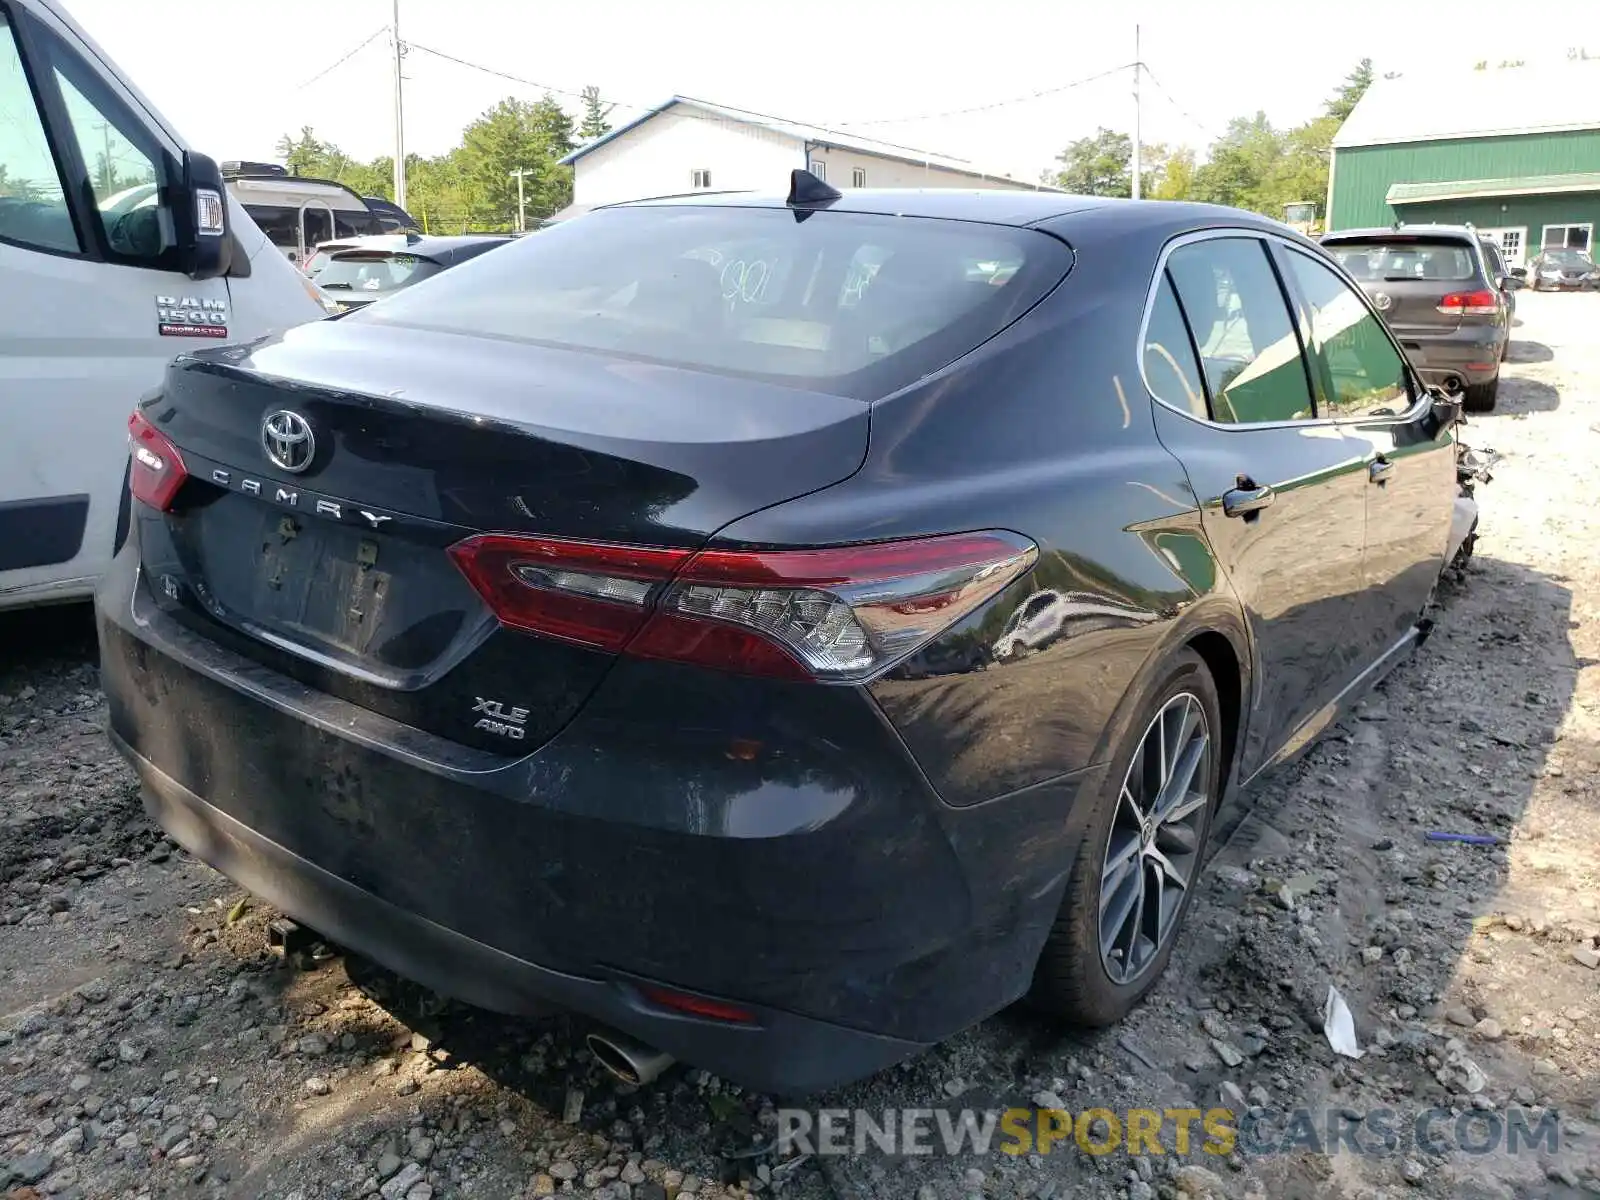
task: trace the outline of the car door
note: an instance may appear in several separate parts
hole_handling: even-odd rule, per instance
[[[1320,410],[1335,420],[1344,436],[1361,444],[1366,486],[1366,542],[1363,560],[1363,586],[1351,635],[1344,648],[1340,671],[1346,682],[1408,641],[1441,572],[1457,490],[1454,433],[1437,425],[1428,393],[1416,380],[1381,319],[1372,311],[1361,291],[1323,261],[1292,247],[1279,251],[1285,270],[1311,329],[1310,354]]]
[[[0,0],[0,412],[7,434],[0,442],[0,605],[86,593],[111,557],[122,510],[127,454],[126,419],[139,395],[159,382],[164,364],[195,339],[227,334],[226,280],[191,281],[178,268],[179,250],[167,201],[182,177],[179,150],[139,117],[117,84],[69,47],[66,36],[33,13]]]
[[[1202,527],[1247,616],[1256,658],[1240,762],[1241,779],[1308,739],[1336,689],[1334,656],[1347,637],[1362,579],[1366,486],[1361,444],[1317,414],[1301,334],[1264,238],[1232,232],[1189,237],[1169,247],[1154,293],[1143,345],[1145,377],[1159,403],[1154,406],[1158,435],[1184,466],[1200,508]]]

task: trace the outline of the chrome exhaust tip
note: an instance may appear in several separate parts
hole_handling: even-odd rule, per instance
[[[585,1039],[587,1048],[607,1071],[620,1080],[635,1086],[642,1086],[655,1080],[676,1061],[672,1056],[636,1040],[618,1031],[608,1029],[590,1032]]]

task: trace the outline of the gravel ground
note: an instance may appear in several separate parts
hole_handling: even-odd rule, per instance
[[[1319,747],[1264,786],[1216,859],[1165,982],[1120,1029],[1066,1034],[1023,1012],[1006,1012],[902,1068],[810,1103],[814,1107],[921,1109],[1233,1109],[1243,1131],[1231,1154],[1177,1149],[1169,1123],[1161,1152],[1086,1154],[1066,1140],[1050,1154],[974,1154],[807,1156],[773,1147],[776,1103],[681,1066],[642,1090],[614,1084],[591,1064],[568,1020],[511,1021],[447,1003],[352,959],[306,954],[289,963],[266,950],[269,912],[165,841],[141,814],[133,781],[104,741],[88,616],[79,609],[0,617],[0,1195],[25,1200],[39,1196],[518,1197],[554,1194],[650,1200],[677,1195],[957,1199],[972,1197],[1557,1197],[1600,1195],[1600,566],[1600,296],[1525,296],[1497,414],[1472,418],[1466,440],[1505,454],[1485,502],[1476,560],[1442,587],[1435,636]],[[1329,984],[1347,1000],[1364,1057],[1338,1057],[1321,1031]],[[1506,1131],[1544,1122],[1559,1135],[1511,1154]],[[1428,842],[1428,830],[1495,835],[1495,846]],[[1416,1116],[1432,1111],[1436,1141],[1414,1138]],[[1092,1144],[1110,1135],[1091,1113],[1083,1129]],[[1379,1111],[1398,1133],[1384,1142]]]

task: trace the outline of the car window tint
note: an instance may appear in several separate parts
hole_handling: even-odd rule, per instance
[[[1404,361],[1381,324],[1357,294],[1332,269],[1302,253],[1290,251],[1286,256],[1296,285],[1311,311],[1313,361],[1321,375],[1328,405],[1327,416],[1340,417],[1402,413],[1411,403]]]
[[[78,253],[81,247],[43,124],[25,73],[16,41],[4,12],[0,10],[0,237],[42,249]]]
[[[1168,404],[1202,418],[1208,415],[1206,397],[1191,339],[1169,277],[1164,272],[1149,316],[1143,351],[1145,377],[1154,395]]]
[[[1251,423],[1313,419],[1314,410],[1302,352],[1279,284],[1262,241],[1243,238],[1211,238],[1180,247],[1169,256],[1168,268],[1196,343],[1211,396],[1213,420],[1226,423]]]
[[[785,209],[682,205],[644,205],[597,211],[476,259],[353,319],[531,342],[781,383],[794,388],[872,399],[901,388],[964,355],[1021,316],[1067,274],[1072,254],[1061,242],[1041,232],[974,223],[827,211],[796,214]]]

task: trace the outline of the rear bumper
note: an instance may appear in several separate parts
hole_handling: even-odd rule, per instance
[[[1440,384],[1453,376],[1468,385],[1486,383],[1497,377],[1502,347],[1509,333],[1495,326],[1464,326],[1456,330],[1435,334],[1418,331],[1395,332],[1412,363],[1428,385]]]
[[[648,1004],[628,978],[595,979],[566,974],[512,956],[388,903],[255,832],[208,803],[151,764],[113,733],[112,740],[140,773],[146,810],[179,844],[245,888],[337,942],[439,992],[494,1011],[530,1015],[560,1004],[626,1030],[674,1055],[766,1091],[802,1093],[818,1090],[889,1066],[925,1048],[922,1044],[883,1037],[770,1009],[756,1009],[756,1024],[737,1026],[674,1016]]]
[[[942,805],[865,692],[785,684],[727,698],[725,683],[701,697],[687,675],[670,688],[643,673],[684,669],[624,660],[569,728],[537,752],[516,761],[465,749],[299,684],[177,624],[147,596],[131,543],[102,582],[96,605],[112,736],[140,772],[150,812],[189,850],[300,921],[392,970],[474,1004],[515,1014],[567,1006],[745,1086],[788,1094],[813,1092],[872,1073],[987,1016],[1025,992],[1073,861],[1083,774],[964,809]],[[736,1003],[756,1013],[753,1026],[694,1019],[648,1004],[637,986],[649,982]],[[740,738],[758,747],[750,761],[728,753]],[[669,715],[640,697],[671,695]]]

